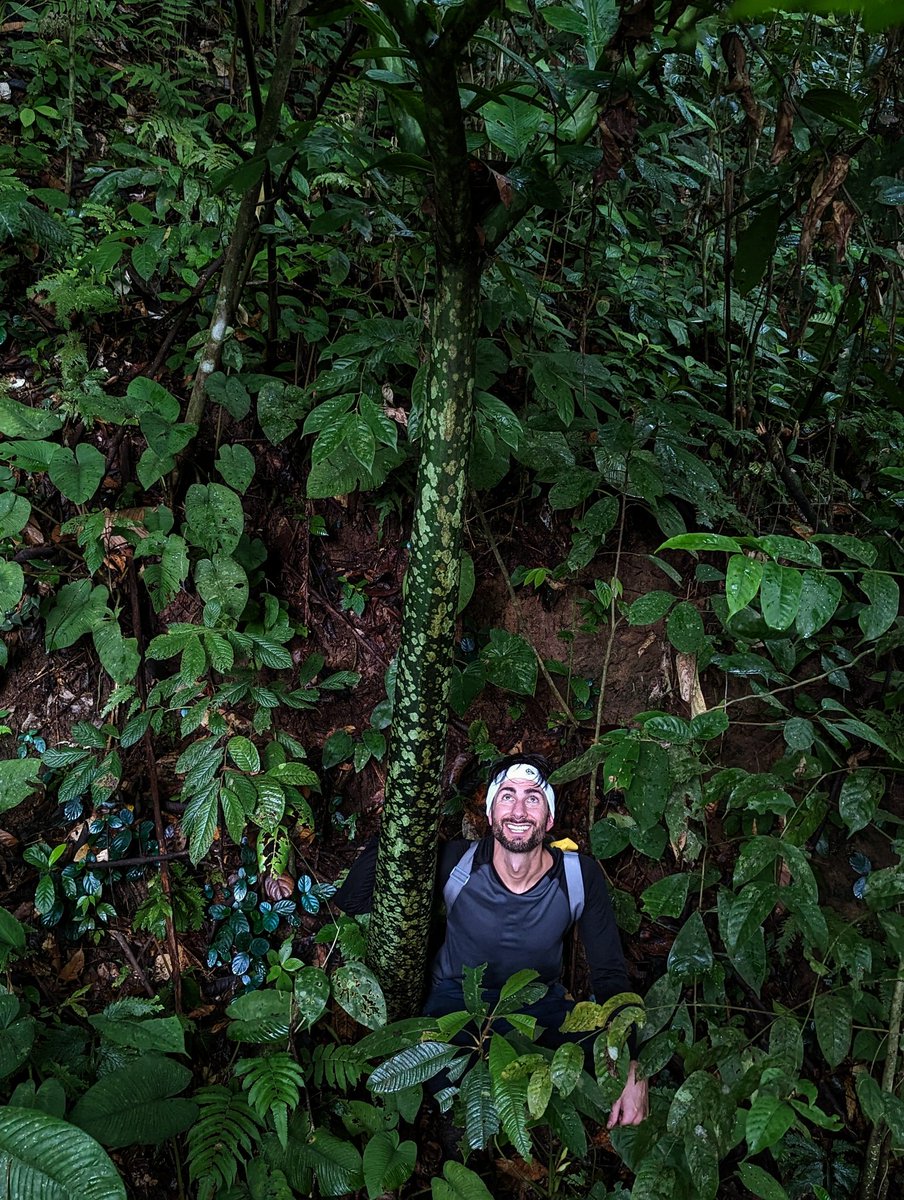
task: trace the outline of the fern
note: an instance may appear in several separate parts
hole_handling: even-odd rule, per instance
[[[260,1141],[261,1131],[260,1119],[250,1107],[244,1094],[230,1091],[227,1087],[217,1085],[199,1089],[194,1098],[200,1110],[198,1119],[187,1135],[189,1169],[190,1179],[198,1184],[198,1200],[211,1200],[220,1190],[229,1188],[234,1182],[239,1168],[252,1153]]]
[[[275,1051],[260,1057],[240,1060],[235,1069],[235,1075],[242,1078],[242,1086],[248,1093],[248,1102],[263,1122],[270,1113],[281,1145],[286,1150],[288,1114],[298,1106],[301,1088],[305,1085],[304,1075],[298,1063],[286,1051]]]
[[[75,269],[67,269],[45,276],[29,289],[27,294],[45,307],[53,307],[58,321],[64,326],[68,326],[71,315],[76,312],[94,315],[115,310],[118,306],[118,301],[112,290],[79,277]]]
[[[158,1000],[141,997],[123,997],[107,1005],[103,1010],[103,1016],[114,1019],[133,1018],[146,1018],[162,1011],[163,1006]]]
[[[330,1043],[315,1046],[313,1053],[314,1081],[318,1087],[325,1083],[328,1087],[348,1090],[356,1085],[365,1071],[366,1066],[355,1045],[339,1045]]]

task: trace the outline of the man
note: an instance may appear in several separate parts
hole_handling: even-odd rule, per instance
[[[434,960],[431,987],[423,1012],[434,1017],[463,1009],[462,968],[488,964],[483,980],[486,998],[494,1002],[507,979],[518,970],[534,968],[549,991],[539,1002],[525,1009],[544,1028],[539,1042],[553,1047],[575,1036],[559,1034],[559,1027],[574,1004],[561,984],[564,939],[574,923],[566,876],[576,865],[566,866],[565,853],[545,841],[555,817],[555,793],[548,781],[549,765],[542,756],[518,755],[502,759],[493,766],[485,804],[492,835],[474,844],[459,839],[440,848],[439,882],[448,906],[445,939]],[[587,956],[595,999],[600,1004],[629,988],[619,936],[602,872],[595,860],[581,854],[576,890],[583,888],[583,907],[576,922]],[[348,913],[370,911],[377,846],[375,841],[355,863],[335,900]],[[610,1113],[608,1126],[639,1124],[648,1114],[647,1082],[637,1078],[637,1064],[632,1059],[626,1085]],[[459,867],[474,846],[469,870]]]

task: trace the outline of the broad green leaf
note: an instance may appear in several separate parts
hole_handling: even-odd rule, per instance
[[[763,573],[763,565],[761,561],[740,554],[730,556],[726,571],[725,592],[729,616],[748,606],[759,591]]]
[[[157,1054],[146,1054],[105,1075],[84,1094],[73,1109],[71,1121],[108,1147],[120,1147],[137,1144],[156,1144],[164,1141],[187,1129],[196,1118],[198,1110],[194,1102],[176,1097],[191,1081],[191,1071],[181,1064]]]
[[[662,618],[671,607],[676,598],[673,594],[661,590],[647,593],[639,597],[630,606],[627,613],[629,626],[641,626],[654,623]]]
[[[672,645],[679,653],[696,654],[702,649],[706,641],[705,631],[700,613],[694,605],[687,601],[680,601],[670,612],[666,627],[667,636]]]
[[[707,741],[720,736],[728,730],[729,724],[727,713],[720,706],[698,714],[690,721],[690,734],[692,740]]]
[[[671,778],[668,753],[662,746],[650,741],[641,741],[637,766],[630,785],[625,792],[625,804],[642,831],[653,827],[662,817],[668,800]],[[659,730],[651,729],[649,721],[644,730],[660,737]]]
[[[15,807],[26,799],[40,786],[38,778],[42,762],[36,758],[16,759],[0,759],[0,813],[4,813]]]
[[[247,574],[241,565],[226,554],[222,554],[200,560],[195,567],[195,580],[198,591],[205,603],[218,605],[221,611],[237,619],[242,615],[249,598],[249,584]]]
[[[590,832],[590,844],[591,852],[597,859],[607,859],[615,856],[625,849],[629,843],[629,833],[624,827],[604,818],[593,825]]]
[[[671,978],[682,983],[692,982],[706,975],[713,967],[714,959],[711,945],[700,911],[695,911],[685,923],[675,939],[669,952],[667,963],[668,972]]]
[[[227,753],[239,770],[251,774],[255,774],[260,771],[261,765],[260,755],[255,745],[246,737],[238,735],[230,739],[227,745]]]
[[[74,451],[62,446],[58,447],[50,461],[48,472],[50,479],[66,498],[77,504],[84,504],[93,496],[104,476],[105,470],[105,458],[95,447],[88,443],[80,443]]]
[[[465,1131],[467,1142],[471,1149],[479,1150],[484,1148],[499,1129],[499,1120],[492,1098],[492,1092],[489,1072],[485,1062],[478,1061],[462,1080],[461,1087],[461,1097],[465,1118]]]
[[[803,637],[808,638],[820,630],[834,615],[842,596],[842,586],[837,577],[823,572],[808,571],[803,571],[800,604],[795,620],[796,631]]]
[[[89,1017],[90,1024],[109,1042],[143,1052],[156,1052],[160,1054],[185,1054],[184,1026],[177,1016],[144,1018],[130,1017],[117,1018],[102,1013]]]
[[[763,618],[772,629],[781,630],[788,629],[794,621],[800,606],[803,581],[801,572],[794,568],[782,566],[770,561],[764,564],[760,593]]]
[[[189,841],[189,852],[191,861],[196,864],[207,854],[217,833],[219,812],[219,788],[215,782],[198,791],[187,803],[182,820],[182,828]]]
[[[116,684],[124,684],[132,682],[136,677],[141,665],[141,660],[136,637],[123,637],[117,617],[107,609],[102,619],[93,628],[93,641],[103,668]]]
[[[15,400],[4,391],[0,395],[0,433],[5,437],[42,440],[59,431],[63,424],[63,415],[41,408],[33,408]]]
[[[31,514],[31,505],[27,499],[12,492],[0,493],[0,538],[15,537],[27,524]]]
[[[569,1096],[577,1085],[584,1066],[584,1053],[580,1046],[572,1042],[566,1042],[556,1048],[550,1067],[550,1073],[552,1084],[563,1097]]]
[[[316,1176],[318,1186],[316,1194],[326,1197],[342,1197],[355,1192],[364,1185],[363,1165],[360,1153],[347,1139],[338,1137],[325,1129],[319,1128],[296,1150]],[[309,1187],[306,1193],[314,1194]]]
[[[860,581],[860,585],[871,603],[861,610],[858,616],[858,623],[866,639],[875,640],[891,626],[898,614],[900,599],[900,593],[897,581],[889,575],[872,571],[866,571]]]
[[[341,1007],[360,1024],[370,1029],[376,1029],[386,1024],[387,1017],[386,1006],[382,991],[374,974],[362,962],[350,962],[337,969],[332,978],[333,995]]]
[[[290,993],[276,990],[259,990],[242,995],[232,1002],[225,1012],[230,1019],[227,1035],[231,1041],[259,1044],[278,1042],[285,1043],[289,1036],[291,1024],[290,1018],[292,998]]]
[[[734,262],[734,282],[742,296],[746,296],[762,279],[775,251],[780,219],[780,206],[773,203],[762,208],[748,225],[737,234]]]
[[[544,111],[540,106],[514,96],[506,96],[502,102],[491,101],[483,106],[481,113],[484,119],[487,135],[491,143],[500,149],[509,160],[519,160],[526,151],[544,119]]]
[[[433,1177],[431,1185],[433,1200],[494,1200],[492,1193],[488,1190],[480,1176],[460,1163],[451,1160],[445,1162],[443,1166],[444,1178]]]
[[[746,1118],[745,1134],[750,1154],[755,1154],[777,1143],[794,1123],[796,1116],[794,1110],[776,1096],[768,1095],[759,1095],[753,1102]]]
[[[738,1168],[741,1179],[745,1187],[760,1200],[788,1200],[788,1194],[778,1181],[760,1166],[745,1161]]]
[[[57,650],[69,647],[101,623],[105,615],[109,594],[105,586],[93,586],[90,580],[83,579],[65,585],[56,593],[55,600],[46,617],[45,632],[45,645],[48,650]]]
[[[146,282],[150,280],[156,271],[159,260],[159,252],[147,242],[139,242],[131,248],[131,259],[132,265],[140,278]]]
[[[225,482],[242,495],[250,484],[254,475],[255,467],[254,457],[246,446],[241,444],[221,446],[215,465]]]
[[[24,574],[22,568],[18,563],[11,561],[0,561],[0,621],[17,607],[21,599],[24,588]]]
[[[648,736],[681,745],[685,744],[690,740],[691,736],[689,723],[682,718],[671,714],[657,713],[644,719],[644,731]]]
[[[378,1094],[394,1093],[424,1082],[446,1068],[461,1051],[455,1046],[450,1046],[445,1043],[428,1040],[402,1050],[377,1067],[368,1079],[368,1086]]]
[[[756,544],[763,551],[776,559],[783,558],[792,562],[814,567],[819,567],[823,564],[820,549],[810,541],[776,534],[767,534],[757,539]]]
[[[814,1015],[817,1038],[821,1050],[830,1067],[834,1069],[844,1060],[850,1050],[852,1031],[852,1012],[850,1002],[844,996],[822,993],[817,996],[814,1005]]]
[[[532,1073],[528,1082],[527,1095],[527,1107],[532,1118],[538,1120],[545,1114],[551,1098],[553,1089],[549,1063],[545,1063]]]
[[[617,0],[584,0],[583,9],[586,20],[586,45],[588,67],[595,68],[612,39],[619,25],[620,7]]]
[[[488,681],[503,689],[521,695],[531,696],[535,694],[538,667],[536,655],[529,643],[519,636],[500,629],[491,629],[490,641],[481,653],[481,659],[485,667]]]
[[[872,566],[876,558],[876,550],[874,546],[851,535],[839,534],[818,534],[813,537],[812,541],[829,545],[844,555],[868,566]]]
[[[491,1062],[492,1091],[494,1103],[503,1129],[517,1151],[527,1161],[531,1160],[531,1140],[527,1128],[528,1114],[526,1104],[528,1081],[522,1078],[507,1080],[493,1070]]]
[[[873,819],[885,791],[885,780],[880,771],[862,767],[851,772],[843,782],[839,798],[839,814],[848,828],[849,834],[853,834],[868,825]]]
[[[118,1171],[106,1153],[94,1139],[73,1124],[35,1109],[24,1109],[8,1106],[0,1108],[0,1170],[6,1195],[27,1200],[126,1200],[126,1191]]]
[[[699,552],[704,551],[722,551],[732,554],[742,554],[742,547],[736,539],[722,535],[706,533],[687,533],[670,538],[659,547],[656,553],[669,549],[676,549]]]
[[[812,722],[806,718],[794,717],[785,722],[783,729],[783,734],[786,744],[790,750],[799,751],[810,751],[815,739],[815,730]]]
[[[363,1172],[369,1200],[375,1200],[387,1193],[396,1192],[410,1177],[414,1169],[417,1147],[413,1141],[399,1142],[399,1135],[394,1131],[379,1131],[368,1140],[363,1153]]]
[[[655,920],[662,916],[677,918],[682,915],[687,899],[690,877],[686,872],[666,877],[647,887],[642,894],[641,900],[644,913]]]
[[[716,1200],[719,1189],[719,1153],[712,1134],[704,1124],[696,1124],[686,1135],[684,1141],[685,1154],[694,1188],[695,1200]]]
[[[244,527],[244,516],[240,498],[232,489],[216,483],[206,485],[194,484],[189,487],[185,501],[185,513],[190,539],[212,554],[219,552],[230,556],[238,546]]]

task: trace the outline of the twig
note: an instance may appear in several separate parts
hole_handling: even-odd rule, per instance
[[[622,550],[626,507],[624,497],[622,497],[618,539],[612,581],[610,603],[610,628],[600,680],[594,734],[594,744],[599,742],[609,667],[614,646],[617,616],[617,607],[616,582],[619,576],[621,554]],[[592,825],[594,816],[596,793],[596,783],[599,766],[596,762],[591,771],[589,783],[588,832]]]
[[[864,1166],[860,1185],[859,1200],[873,1200],[876,1195],[884,1196],[887,1189],[887,1172],[877,1190],[877,1182],[885,1155],[884,1151],[887,1135],[884,1129],[880,1132],[879,1126],[875,1122],[871,1128],[864,1159]],[[893,1094],[897,1067],[904,1000],[904,980],[900,979],[896,981],[891,1003],[886,1054],[881,1086],[885,1093]]]
[[[115,929],[110,929],[109,932],[112,938],[116,941],[140,984],[141,984],[148,997],[152,999],[156,998],[156,993],[148,980],[146,975],[136,959],[123,934]]]
[[[490,529],[476,495],[472,490],[471,499],[481,527],[505,582],[508,593],[520,625],[521,612],[519,599],[514,590],[509,573],[503,561],[495,539]],[[545,663],[536,648],[531,643],[531,648],[535,656],[542,675],[559,706],[561,712],[570,723],[576,727],[578,723],[568,704],[562,696]]]
[[[188,850],[174,851],[168,854],[161,854],[100,861],[96,860],[90,863],[91,870],[115,870],[125,867],[152,865],[160,865],[170,860],[190,857]]]

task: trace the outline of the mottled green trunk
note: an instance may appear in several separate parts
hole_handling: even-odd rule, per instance
[[[368,961],[379,977],[393,1016],[415,1011],[422,994],[435,872],[441,781],[445,755],[448,683],[451,670],[459,576],[460,546],[473,415],[473,388],[480,281],[480,248],[471,214],[464,123],[459,106],[455,70],[433,62],[420,78],[429,116],[423,130],[435,173],[437,288],[432,307],[430,382],[421,424],[419,470],[395,695],[394,716],[373,910],[368,940]]]

